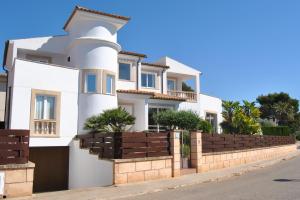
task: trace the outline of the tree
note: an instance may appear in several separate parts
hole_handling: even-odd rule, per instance
[[[167,110],[158,113],[154,115],[155,122],[163,126],[166,126],[168,130],[173,130],[177,128],[190,131],[197,130],[200,119],[198,115],[195,113],[191,111],[179,111],[171,110]]]
[[[255,103],[253,102],[243,101],[243,106],[242,104],[241,106],[239,102],[228,101],[224,101],[223,104],[223,111],[222,113],[224,120],[221,124],[222,128],[225,133],[235,134],[233,133],[242,134],[254,134],[261,133],[261,131],[259,121],[260,113],[259,109],[255,107]]]
[[[223,106],[223,110],[222,115],[224,120],[223,121],[221,124],[221,126],[224,132],[226,133],[230,133],[232,134],[237,132],[237,130],[234,126],[233,123],[235,110],[239,107],[239,102],[227,101],[223,101],[222,106]]]
[[[125,131],[127,126],[129,125],[133,125],[135,122],[135,117],[129,114],[124,108],[119,107],[115,109],[110,109],[106,110],[101,114],[94,116],[91,117],[87,119],[84,125],[85,130],[90,130],[96,132],[98,131],[103,132],[101,131],[110,132],[120,132]]]
[[[198,124],[198,128],[197,129],[202,131],[204,133],[212,133],[213,129],[212,125],[207,121],[202,119],[201,118]]]
[[[290,97],[289,94],[285,93],[281,92],[283,93],[273,93],[266,95],[262,95],[257,98],[257,102],[260,104],[261,118],[264,119],[270,119],[274,121],[277,125],[290,127],[293,131],[299,130],[300,128],[300,124],[299,101]]]
[[[182,91],[187,91],[194,92],[194,89],[190,88],[192,87],[188,85],[184,82],[182,82]]]

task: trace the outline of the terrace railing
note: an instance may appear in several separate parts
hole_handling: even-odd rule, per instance
[[[122,133],[93,133],[77,136],[80,140],[80,147],[85,149],[89,149],[90,153],[97,154],[99,155],[99,158],[106,159],[122,159],[139,158],[150,157],[167,156],[171,155],[170,148],[170,133],[168,132],[153,133],[137,132],[126,132]]]
[[[29,130],[11,130],[3,129],[1,130],[0,131],[0,165],[9,164],[24,164],[28,162],[29,156]]]
[[[187,99],[189,101],[197,101],[197,93],[193,92],[185,91],[176,91],[168,90],[168,95],[178,97]]]
[[[285,145],[291,144],[295,144],[295,137],[293,136],[261,136],[251,135],[219,134],[202,134],[202,152],[205,153],[219,152],[228,151],[240,150],[258,148]]]
[[[34,120],[34,125],[32,133],[31,131],[31,136],[46,137],[56,137],[58,136],[56,130],[56,121],[54,120]]]

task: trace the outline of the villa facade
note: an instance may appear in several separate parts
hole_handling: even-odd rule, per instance
[[[59,175],[61,185],[54,183],[59,189],[107,185],[111,184],[112,176],[112,166],[110,162],[98,159],[84,150],[79,149],[78,142],[73,140],[76,135],[86,133],[83,127],[86,119],[105,110],[120,106],[136,117],[135,125],[129,129],[135,131],[142,131],[146,130],[157,131],[164,129],[153,121],[153,114],[165,109],[186,110],[191,110],[199,114],[202,118],[210,121],[214,127],[215,132],[221,132],[219,124],[222,120],[222,101],[217,98],[201,94],[200,84],[201,72],[195,69],[168,57],[164,57],[155,62],[150,63],[143,60],[148,57],[144,54],[125,51],[117,41],[117,32],[131,20],[127,17],[109,14],[80,7],[76,7],[64,26],[67,35],[10,40],[6,44],[4,63],[8,75],[5,120],[7,129],[30,129],[30,154],[33,162],[40,163],[40,168],[36,163],[36,173],[43,173],[43,163],[58,168],[55,173]],[[183,91],[182,85],[185,81],[192,85],[193,91]],[[50,173],[41,178],[50,179],[55,175]],[[39,191],[47,191],[46,186]],[[42,180],[38,183],[42,184]]]

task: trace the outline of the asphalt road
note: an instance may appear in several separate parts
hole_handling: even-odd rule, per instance
[[[284,161],[273,166],[250,172],[240,176],[224,181],[207,183],[185,187],[148,194],[127,199],[144,200],[185,200],[243,200],[300,200],[300,157],[299,157]]]

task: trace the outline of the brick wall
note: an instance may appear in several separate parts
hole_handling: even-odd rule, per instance
[[[32,195],[33,180],[34,170],[35,165],[30,162],[26,164],[18,164],[0,165],[0,171],[3,171],[5,175],[4,194],[7,197],[16,197],[27,196]]]
[[[212,153],[204,153],[202,156],[202,164],[200,170],[200,172],[205,172],[218,169],[233,167],[243,164],[245,164],[262,160],[266,160],[275,159],[293,152],[297,152],[297,148],[296,144],[291,144],[293,145],[288,145],[282,146],[272,147],[256,149],[242,150],[226,152]]]
[[[164,157],[141,158],[131,159],[118,159],[114,160],[114,181],[113,179],[114,184],[122,184],[138,182],[153,180],[159,179],[172,178],[172,156],[166,156]]]

